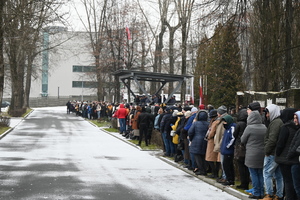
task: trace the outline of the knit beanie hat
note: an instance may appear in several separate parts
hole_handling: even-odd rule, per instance
[[[223,105],[221,106],[217,109],[217,113],[221,115],[222,115],[227,112],[227,110],[226,106]]]
[[[256,110],[260,111],[261,107],[259,102],[252,102],[254,103],[250,103],[247,108],[248,108],[253,111]]]
[[[197,112],[199,110],[195,107],[194,106],[191,110],[192,113]]]
[[[209,118],[213,118],[217,116],[217,110],[211,110],[209,113]]]
[[[190,117],[192,115],[191,111],[186,111],[184,115],[186,116],[184,117]]]

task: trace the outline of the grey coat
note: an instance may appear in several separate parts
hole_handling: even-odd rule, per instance
[[[262,120],[260,115],[258,111],[252,111],[248,117],[247,120],[247,126],[241,138],[241,143],[242,143],[246,146],[245,165],[250,168],[263,168],[264,158],[265,154],[264,153],[264,137],[266,133],[267,129],[265,125],[263,123],[262,125]]]

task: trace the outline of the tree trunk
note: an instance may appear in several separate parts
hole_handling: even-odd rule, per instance
[[[23,63],[18,63],[15,58],[10,63],[11,66],[15,66],[13,67],[11,67],[11,80],[12,92],[10,109],[9,110],[9,114],[14,117],[21,117],[24,112],[23,108],[24,96],[24,60]]]
[[[0,0],[0,104],[2,105],[3,92],[4,88],[4,55],[3,57],[4,52],[3,48],[4,42],[4,38],[3,34],[4,30],[3,21],[3,11],[4,5],[6,0],[2,0],[1,2]],[[1,108],[0,111],[1,113]]]
[[[27,70],[26,75],[25,89],[24,98],[24,103],[23,107],[25,108],[29,108],[30,107],[29,102],[30,91],[31,85],[31,78],[32,70],[33,60],[31,55],[29,55],[28,58]]]
[[[292,48],[291,40],[292,42],[292,30],[291,26],[293,23],[293,11],[292,0],[286,0],[286,6],[285,27],[285,50],[286,48],[285,55],[285,64],[284,73],[285,75],[283,80],[284,82],[284,88],[285,90],[290,89],[290,88],[292,81],[292,68],[293,64],[292,51],[291,46]]]
[[[187,71],[186,61],[187,55],[186,42],[187,44],[187,22],[188,21],[184,20],[182,22],[182,75],[186,75]],[[181,101],[182,103],[185,99],[185,95],[186,83],[184,80],[181,87]]]

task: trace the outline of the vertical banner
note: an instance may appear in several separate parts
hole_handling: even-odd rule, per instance
[[[200,76],[199,81],[199,95],[200,93],[199,98],[199,107],[202,103],[203,105],[203,91],[202,80],[202,76]]]
[[[128,26],[126,26],[125,31],[126,29],[127,39],[130,40],[131,40],[130,28],[129,30]]]

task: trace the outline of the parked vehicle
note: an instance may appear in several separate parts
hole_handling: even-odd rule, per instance
[[[10,104],[11,103],[7,101],[3,101],[1,107],[2,108],[8,107]]]

